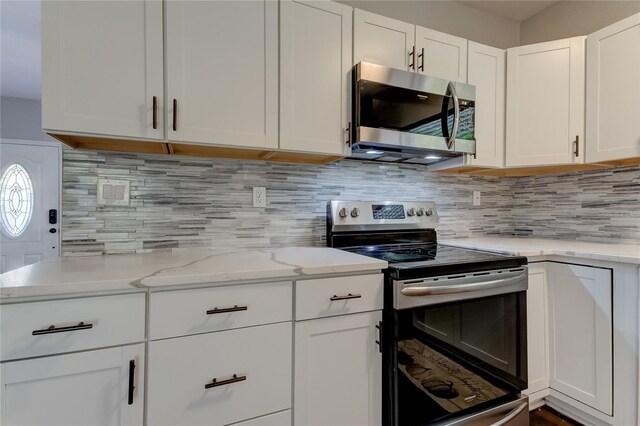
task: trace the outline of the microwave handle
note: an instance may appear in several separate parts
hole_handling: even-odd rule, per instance
[[[449,82],[448,87],[448,92],[450,93],[454,103],[454,119],[452,131],[450,136],[447,141],[447,145],[448,149],[454,149],[456,137],[459,125],[460,117],[459,99],[456,92],[455,87],[453,82]]]

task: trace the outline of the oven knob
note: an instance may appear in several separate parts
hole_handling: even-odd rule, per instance
[[[417,211],[417,215],[419,216],[423,216],[425,214],[425,210],[423,208],[419,208]]]
[[[432,216],[433,214],[433,210],[431,208],[427,208],[425,212],[426,214],[426,216]]]
[[[350,213],[351,217],[355,218],[359,216],[360,213],[358,208],[353,208]]]
[[[414,208],[410,208],[407,212],[407,215],[410,216],[414,216],[415,214],[415,210]]]
[[[341,210],[340,208],[339,215],[341,218],[345,218],[347,215],[347,210],[346,208],[342,208]]]

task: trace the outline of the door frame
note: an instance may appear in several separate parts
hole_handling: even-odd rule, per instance
[[[18,139],[0,138],[0,144],[10,144],[26,146],[40,146],[57,148],[58,152],[58,201],[57,205],[58,217],[58,227],[59,231],[57,234],[57,255],[61,256],[61,245],[62,223],[62,180],[63,182],[62,175],[63,170],[62,163],[62,144],[59,142],[54,140],[50,141],[46,141],[26,140]]]

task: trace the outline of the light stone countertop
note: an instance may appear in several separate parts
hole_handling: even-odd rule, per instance
[[[273,249],[261,249],[234,251],[194,248],[140,254],[53,258],[0,275],[0,300],[6,302],[18,298],[58,296],[69,294],[132,290],[175,285],[277,279],[289,279],[315,275],[336,274],[381,270],[387,268],[387,262],[331,248],[317,247],[288,247]]]
[[[440,240],[439,243],[458,247],[488,251],[506,254],[525,256],[531,259],[538,256],[554,255],[634,264],[640,265],[640,244],[615,244],[575,241],[521,237],[479,237],[459,239]]]

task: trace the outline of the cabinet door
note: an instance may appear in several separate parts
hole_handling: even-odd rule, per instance
[[[567,39],[507,49],[507,56],[506,166],[537,166],[578,163],[583,163],[585,74],[584,51],[584,37],[576,37]]]
[[[381,425],[381,357],[377,343],[378,331],[376,327],[381,319],[381,311],[372,312],[305,321],[295,323],[294,388],[294,425]]]
[[[597,162],[633,158],[640,159],[640,101],[640,23],[640,13],[632,16],[587,36],[587,86],[586,157],[587,162]]]
[[[314,1],[300,1],[284,0],[280,2],[281,19],[280,23],[281,61],[280,88],[280,149],[338,155],[349,155],[345,139],[349,111],[348,106],[348,78],[352,60],[351,56],[352,36],[352,8],[326,0]]]
[[[162,2],[133,0],[116,2],[110,1],[42,1],[42,110],[43,128],[48,131],[79,132],[133,138],[162,139],[164,135],[162,119],[163,91],[163,59]],[[154,96],[157,104],[157,121],[154,129]]]
[[[545,264],[529,264],[527,299],[527,336],[528,358],[528,387],[526,393],[529,394],[543,390],[549,387],[548,319],[548,306],[547,283],[546,268]]]
[[[278,99],[278,3],[274,0],[250,0],[246,1],[166,1],[166,64],[167,70],[168,140],[196,143],[263,148],[276,148],[278,137],[277,129]]]
[[[354,43],[353,47],[354,55],[354,65],[363,61],[403,70],[415,70],[415,59],[409,55],[413,50],[415,39],[415,26],[411,24],[361,10],[354,9]]]
[[[141,425],[143,421],[144,379],[144,344],[18,361],[7,362],[1,365],[0,396],[2,409],[1,423],[7,425]],[[133,388],[130,389],[130,373],[132,380]]]
[[[470,159],[470,164],[478,166],[495,167],[504,167],[504,143],[505,97],[506,75],[506,51],[469,41],[468,46],[468,83],[476,86],[475,132],[476,142],[476,155]]]
[[[611,270],[566,264],[550,263],[548,267],[549,298],[550,348],[550,387],[607,414],[612,415],[612,283]]]
[[[467,83],[467,40],[462,38],[433,30],[416,25],[416,68],[419,73],[458,82]]]

